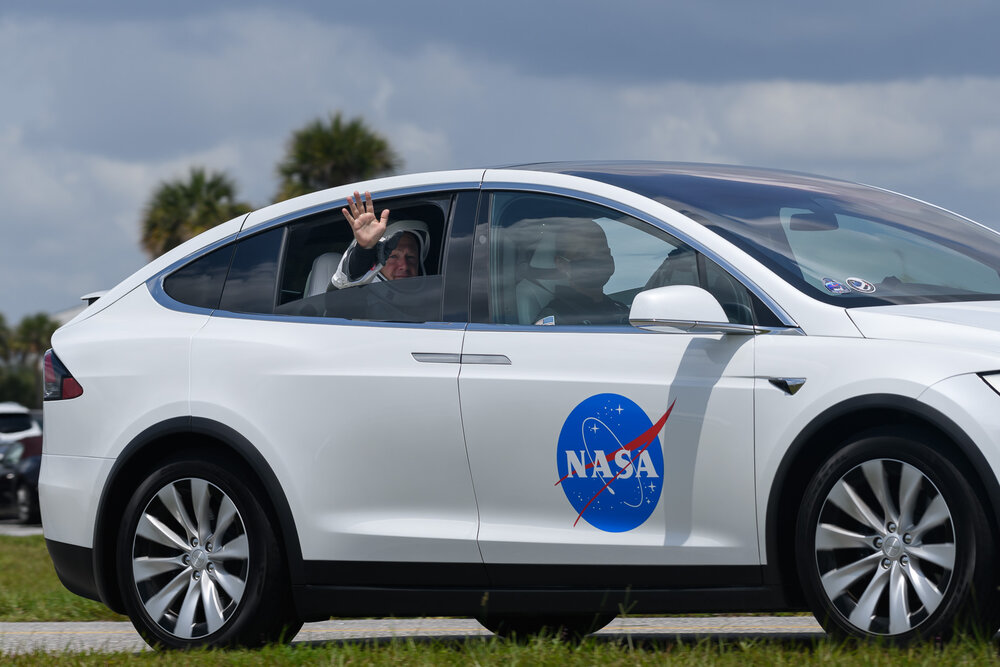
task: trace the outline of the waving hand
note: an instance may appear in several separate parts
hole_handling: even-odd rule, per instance
[[[355,191],[353,198],[348,196],[348,207],[341,209],[344,216],[351,226],[356,241],[362,248],[370,249],[375,246],[384,233],[389,217],[389,209],[382,210],[380,217],[376,217],[370,192],[365,191],[363,200],[359,192]]]

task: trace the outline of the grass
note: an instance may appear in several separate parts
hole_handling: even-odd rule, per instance
[[[68,591],[58,579],[46,549],[43,536],[22,537],[0,536],[0,621],[20,622],[35,621],[117,621],[128,620],[112,612],[100,603],[82,598]]]
[[[997,643],[990,641],[959,638],[943,646],[924,644],[904,649],[868,644],[806,638],[781,640],[750,637],[685,641],[674,639],[641,640],[619,636],[590,638],[580,644],[568,644],[542,637],[522,645],[488,637],[447,640],[401,639],[329,642],[301,642],[291,646],[270,646],[260,650],[196,651],[188,653],[120,652],[1,654],[0,661],[6,665],[327,665],[600,665],[604,666],[681,665],[771,665],[797,667],[804,665],[968,665],[999,664]],[[62,621],[125,620],[94,601],[83,599],[67,591],[57,579],[41,537],[0,537],[0,621]]]
[[[257,651],[198,651],[187,653],[37,653],[2,656],[6,665],[241,665],[463,665],[528,665],[548,666],[599,665],[603,667],[657,665],[768,665],[798,667],[805,665],[984,665],[998,662],[997,646],[987,641],[958,640],[939,648],[929,644],[903,649],[825,641],[773,641],[753,639],[734,641],[701,640],[694,642],[659,641],[633,645],[627,640],[590,639],[577,646],[543,638],[521,645],[492,638],[474,638],[460,641],[428,641],[399,639],[381,642],[351,642],[267,647]]]

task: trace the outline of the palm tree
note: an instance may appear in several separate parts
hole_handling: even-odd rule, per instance
[[[155,258],[209,228],[250,210],[250,205],[236,200],[236,185],[225,173],[207,172],[204,168],[192,167],[188,179],[163,182],[159,185],[145,209],[142,225],[142,246],[151,258]]]
[[[276,201],[343,184],[366,179],[389,173],[400,168],[402,163],[385,138],[369,129],[360,117],[345,122],[338,111],[331,115],[328,123],[319,118],[292,134],[284,160],[276,167],[281,181]]]
[[[18,324],[12,335],[12,346],[16,361],[22,365],[30,367],[34,366],[49,347],[52,334],[61,325],[44,313],[24,316]]]

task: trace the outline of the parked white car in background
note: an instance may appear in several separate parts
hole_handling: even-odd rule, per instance
[[[737,167],[652,163],[563,163],[400,176],[327,190],[270,206],[220,225],[158,259],[111,290],[55,334],[46,362],[45,442],[40,488],[45,537],[65,586],[127,615],[150,642],[167,646],[251,644],[292,635],[302,622],[337,615],[472,615],[499,632],[529,632],[546,625],[586,633],[625,613],[811,609],[829,632],[899,641],[947,635],[957,627],[991,632],[999,626],[996,559],[1000,502],[1000,235],[959,215],[876,188],[801,174]],[[353,236],[340,211],[350,193],[366,190],[396,220],[428,228],[431,242],[420,276],[336,290],[329,279]]]

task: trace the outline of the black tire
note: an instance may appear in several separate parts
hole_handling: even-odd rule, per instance
[[[15,493],[15,504],[18,522],[22,524],[35,524],[40,523],[40,511],[37,491],[24,484],[20,484]]]
[[[125,511],[116,553],[119,583],[127,613],[136,629],[152,646],[175,649],[234,646],[256,647],[272,641],[290,641],[302,625],[294,613],[285,565],[268,517],[238,469],[222,460],[183,460],[169,462],[149,474],[133,495]]]
[[[587,635],[602,629],[615,619],[615,614],[593,613],[574,615],[481,615],[476,618],[483,626],[500,637],[517,640],[526,640],[537,635],[542,634],[555,637],[564,641],[578,641]]]
[[[836,452],[817,470],[802,500],[796,527],[796,560],[805,597],[820,623],[831,635],[876,638],[900,644],[921,639],[946,639],[957,631],[988,637],[996,630],[995,540],[992,527],[966,478],[929,439],[914,431],[880,429],[865,433]]]

